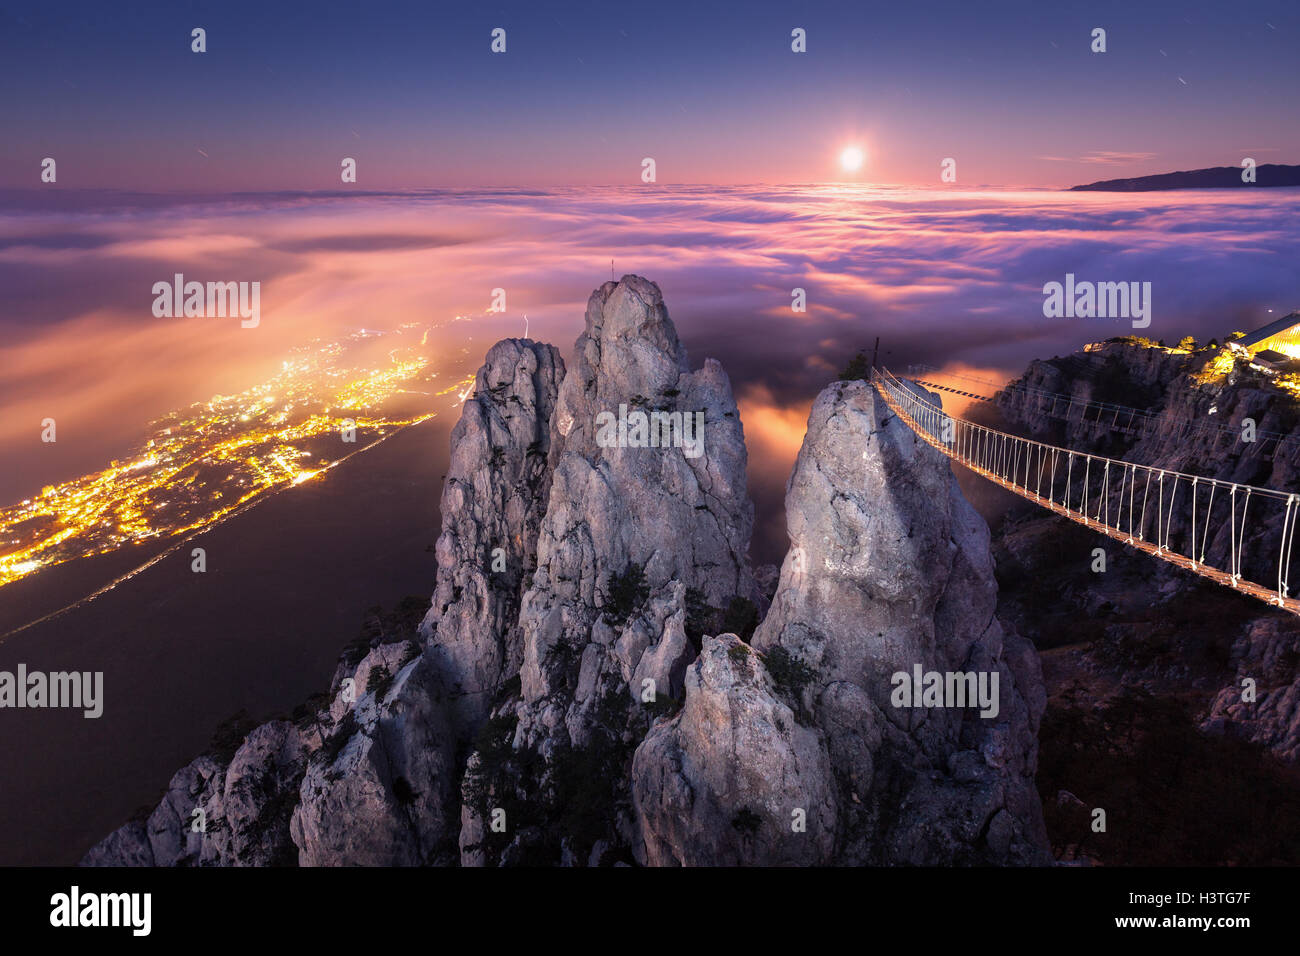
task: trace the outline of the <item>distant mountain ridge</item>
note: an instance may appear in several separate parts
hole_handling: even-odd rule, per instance
[[[1242,182],[1242,167],[1225,166],[1122,179],[1106,180],[1071,187],[1071,191],[1113,191],[1128,192],[1207,188],[1300,187],[1300,165],[1264,164],[1256,167],[1256,181],[1252,183]]]

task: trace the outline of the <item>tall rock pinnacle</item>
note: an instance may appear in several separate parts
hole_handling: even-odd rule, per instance
[[[492,346],[477,374],[474,389],[451,436],[451,459],[441,501],[443,528],[437,542],[438,575],[432,606],[420,629],[455,700],[461,723],[472,732],[486,713],[501,681],[519,673],[523,643],[517,627],[520,603],[534,572],[538,533],[551,487],[551,424],[565,365],[554,346],[509,338]]]
[[[747,556],[752,523],[742,425],[728,378],[714,359],[692,372],[657,285],[634,275],[595,290],[568,370],[554,347],[512,338],[491,348],[452,436],[433,602],[418,631],[382,638],[343,658],[324,702],[251,731],[232,756],[206,755],[177,773],[149,821],[127,824],[89,853],[87,864],[246,865],[720,864],[1035,863],[1048,859],[1033,777],[1044,694],[1030,645],[998,624],[987,528],[962,497],[945,459],[897,420],[866,383],[836,383],[818,397],[787,493],[790,546],[772,608],[749,643],[720,631],[724,608],[755,609],[758,598]],[[901,707],[894,698],[894,677],[914,670],[982,674],[998,690],[995,714],[959,707]],[[196,809],[219,823],[206,833],[188,827]],[[658,422],[655,440],[646,442],[645,421]]]
[[[522,859],[598,861],[602,855],[628,855],[635,836],[627,774],[632,749],[662,704],[681,697],[685,668],[698,652],[687,634],[688,603],[724,607],[734,598],[752,599],[755,590],[747,556],[754,512],[746,490],[746,451],[737,407],[725,371],[712,359],[692,373],[656,284],[629,275],[594,291],[557,403],[552,436],[553,472],[548,503],[537,542],[537,568],[519,614],[524,647],[519,699],[498,707],[496,719],[507,722],[509,751],[472,759],[462,838],[464,863]],[[640,412],[703,422],[695,449],[669,442],[652,447],[602,440],[601,421]],[[484,848],[494,843],[481,815],[507,788],[519,795],[520,832],[489,855]],[[559,792],[569,804],[585,802],[588,824],[571,833],[536,816],[538,808]],[[526,764],[529,769],[493,778],[476,770],[481,765]]]
[[[655,725],[635,757],[634,792],[645,841],[642,859],[653,864],[801,863],[870,864],[1037,863],[1049,860],[1035,783],[1036,730],[1046,702],[1036,656],[1027,642],[1003,630],[994,615],[996,592],[986,526],[962,496],[945,458],[899,421],[866,382],[829,385],[813,406],[805,440],[787,489],[787,519],[791,543],[772,608],[753,638],[754,656],[726,636],[708,643],[687,679],[685,710],[675,719]],[[996,717],[982,717],[973,709],[895,707],[893,674],[912,675],[916,664],[925,672],[997,674],[1000,701]]]
[[[597,289],[588,302],[585,331],[576,342],[574,364],[560,390],[555,421],[557,455],[550,497],[537,546],[537,571],[520,613],[524,639],[523,697],[525,725],[550,735],[567,721],[572,739],[583,738],[581,712],[603,693],[646,676],[667,691],[693,651],[665,622],[683,612],[685,589],[698,589],[715,605],[754,591],[747,555],[754,511],[746,492],[746,452],[741,424],[728,379],[719,362],[707,360],[700,372],[687,372],[687,360],[656,285],[639,277],[630,276]],[[703,454],[692,459],[683,448],[600,447],[596,421],[601,413],[617,414],[620,406],[704,415]],[[633,566],[643,570],[649,597],[622,622],[610,623],[611,582]],[[565,652],[577,653],[583,662],[576,695],[565,691]],[[648,654],[663,669],[642,673],[642,659]]]

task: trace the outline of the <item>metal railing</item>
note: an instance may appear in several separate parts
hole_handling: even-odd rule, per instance
[[[914,379],[926,386],[1002,407],[1001,398],[1021,397],[1025,410],[1031,409],[1047,417],[1142,438],[1162,433],[1196,433],[1213,436],[1215,448],[1222,437],[1233,443],[1240,438],[1241,430],[1234,426],[1212,422],[1197,422],[1167,417],[1158,412],[1081,398],[1015,382],[1002,385],[959,373],[944,372],[933,366],[918,365],[916,369],[938,373],[939,377],[953,378],[978,383],[996,390],[992,397],[921,379]],[[1293,454],[1300,445],[1300,435],[1256,429],[1254,441],[1247,444],[1246,453],[1272,459],[1283,450]]]
[[[1075,451],[1011,435],[950,415],[918,388],[901,380],[887,370],[876,369],[870,379],[883,400],[918,436],[953,460],[1030,501],[1135,548],[1299,615],[1300,602],[1289,596],[1293,543],[1300,510],[1300,496],[1245,484],[1202,477]],[[1253,578],[1273,577],[1275,569],[1276,588],[1257,583]]]

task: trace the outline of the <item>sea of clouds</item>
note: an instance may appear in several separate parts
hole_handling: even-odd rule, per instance
[[[472,368],[494,339],[525,332],[570,349],[591,290],[612,274],[638,273],[658,282],[695,365],[710,355],[724,361],[739,395],[753,462],[750,486],[756,497],[780,496],[812,397],[856,352],[880,339],[885,364],[977,369],[988,378],[1015,375],[1030,359],[1068,353],[1093,340],[1133,331],[1123,321],[1043,318],[1043,285],[1072,273],[1082,280],[1152,282],[1153,322],[1142,334],[1172,342],[1189,333],[1203,339],[1257,326],[1300,306],[1300,191],[1266,189],[1125,194],[834,186],[654,187],[162,196],[108,192],[6,193],[0,218],[0,408],[0,443],[26,449],[46,415],[59,418],[62,449],[14,473],[1,492],[7,498],[104,463],[151,419],[178,405],[245,388],[275,372],[288,349],[311,338],[418,321],[445,323],[437,345]],[[241,329],[238,319],[153,317],[151,286],[179,272],[199,281],[261,281],[262,319],[257,329]],[[486,315],[495,288],[508,292],[505,315]],[[794,288],[806,290],[807,312],[790,310]]]

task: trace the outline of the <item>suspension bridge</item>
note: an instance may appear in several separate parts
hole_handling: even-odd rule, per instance
[[[1296,523],[1300,518],[1300,495],[1188,474],[1053,446],[979,425],[947,413],[921,389],[878,367],[871,372],[871,383],[889,408],[923,440],[963,466],[1022,498],[1145,553],[1300,616],[1300,601],[1288,595]]]
[[[1024,405],[1047,417],[1120,433],[1140,439],[1176,430],[1180,434],[1210,435],[1213,440],[1212,452],[1220,441],[1233,442],[1240,436],[1240,429],[1227,424],[1208,422],[1172,421],[1148,410],[1084,399],[1018,383],[1002,386],[973,377],[942,371],[931,366],[916,366],[923,372],[937,373],[936,377],[958,379],[985,385],[996,393],[992,396],[913,376],[911,380],[927,388],[955,394],[965,398],[996,406],[1001,404],[997,395],[1018,396]],[[1255,442],[1248,444],[1247,454],[1273,461],[1280,452],[1295,454],[1300,436],[1258,429]]]

